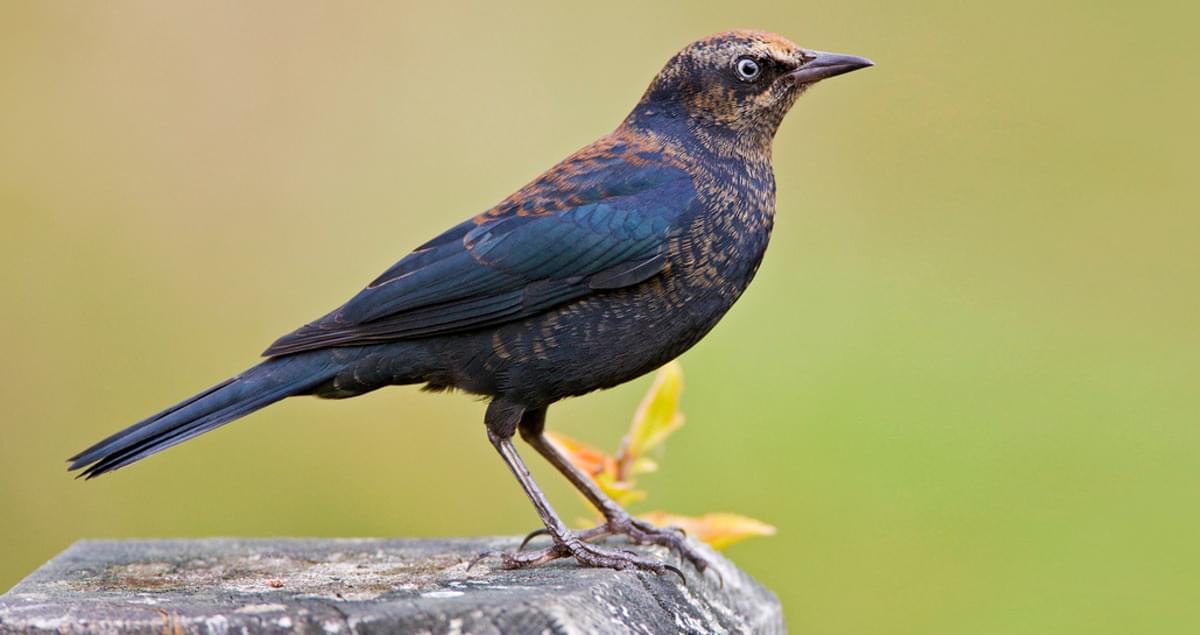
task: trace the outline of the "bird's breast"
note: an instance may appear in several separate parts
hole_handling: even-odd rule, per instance
[[[754,181],[697,177],[699,198],[696,213],[668,240],[668,266],[660,273],[636,285],[595,293],[524,321],[507,325],[490,334],[481,360],[484,371],[495,376],[500,391],[517,391],[531,403],[550,403],[562,397],[616,385],[650,371],[689,349],[712,329],[746,290],[763,257],[773,224],[774,190],[768,169],[767,178]]]
[[[773,226],[775,198],[774,180],[769,164],[759,168],[702,172],[696,177],[701,210],[678,239],[676,247],[684,291],[699,295],[714,294],[732,304],[748,286],[764,256]]]

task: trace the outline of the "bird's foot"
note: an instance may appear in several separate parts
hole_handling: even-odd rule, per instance
[[[650,523],[622,513],[612,515],[605,523],[578,533],[576,537],[582,541],[589,542],[616,535],[626,536],[633,544],[652,544],[666,547],[690,563],[702,574],[712,566],[708,558],[689,542],[684,531],[675,527],[659,528]],[[546,529],[539,529],[527,535],[517,550],[521,551],[534,537],[550,534]]]
[[[571,557],[585,566],[623,570],[635,569],[648,571],[658,574],[669,572],[676,574],[686,585],[686,579],[681,571],[673,566],[656,560],[644,558],[629,550],[621,550],[604,547],[587,542],[584,538],[584,533],[555,540],[554,544],[544,549],[533,551],[524,551],[520,550],[502,555],[503,566],[508,569],[526,568],[564,557]]]

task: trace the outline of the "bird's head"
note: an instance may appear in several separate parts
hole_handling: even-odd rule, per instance
[[[769,142],[783,118],[799,96],[810,86],[818,81],[874,65],[864,58],[805,49],[782,37],[771,33],[741,30],[716,34],[690,44],[674,56],[654,79],[630,118],[649,125],[668,119],[683,119],[698,132],[727,133]]]

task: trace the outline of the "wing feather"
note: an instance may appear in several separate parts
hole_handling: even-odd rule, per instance
[[[349,346],[445,334],[486,327],[534,315],[583,296],[643,282],[666,268],[670,239],[696,210],[696,191],[687,172],[665,161],[652,161],[640,153],[638,163],[588,160],[583,150],[494,209],[445,231],[391,267],[342,307],[276,341],[264,354],[278,355],[331,346]]]

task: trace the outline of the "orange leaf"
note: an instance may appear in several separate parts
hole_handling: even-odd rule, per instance
[[[595,480],[604,473],[615,479],[617,473],[616,460],[602,451],[579,441],[561,434],[550,432],[545,432],[546,438],[563,453],[573,465],[588,474]]]
[[[677,527],[684,530],[688,535],[708,544],[716,549],[721,549],[747,538],[758,536],[768,536],[776,534],[776,528],[760,521],[742,515],[730,513],[710,513],[698,518],[671,514],[659,511],[638,515],[641,519],[661,527]]]

